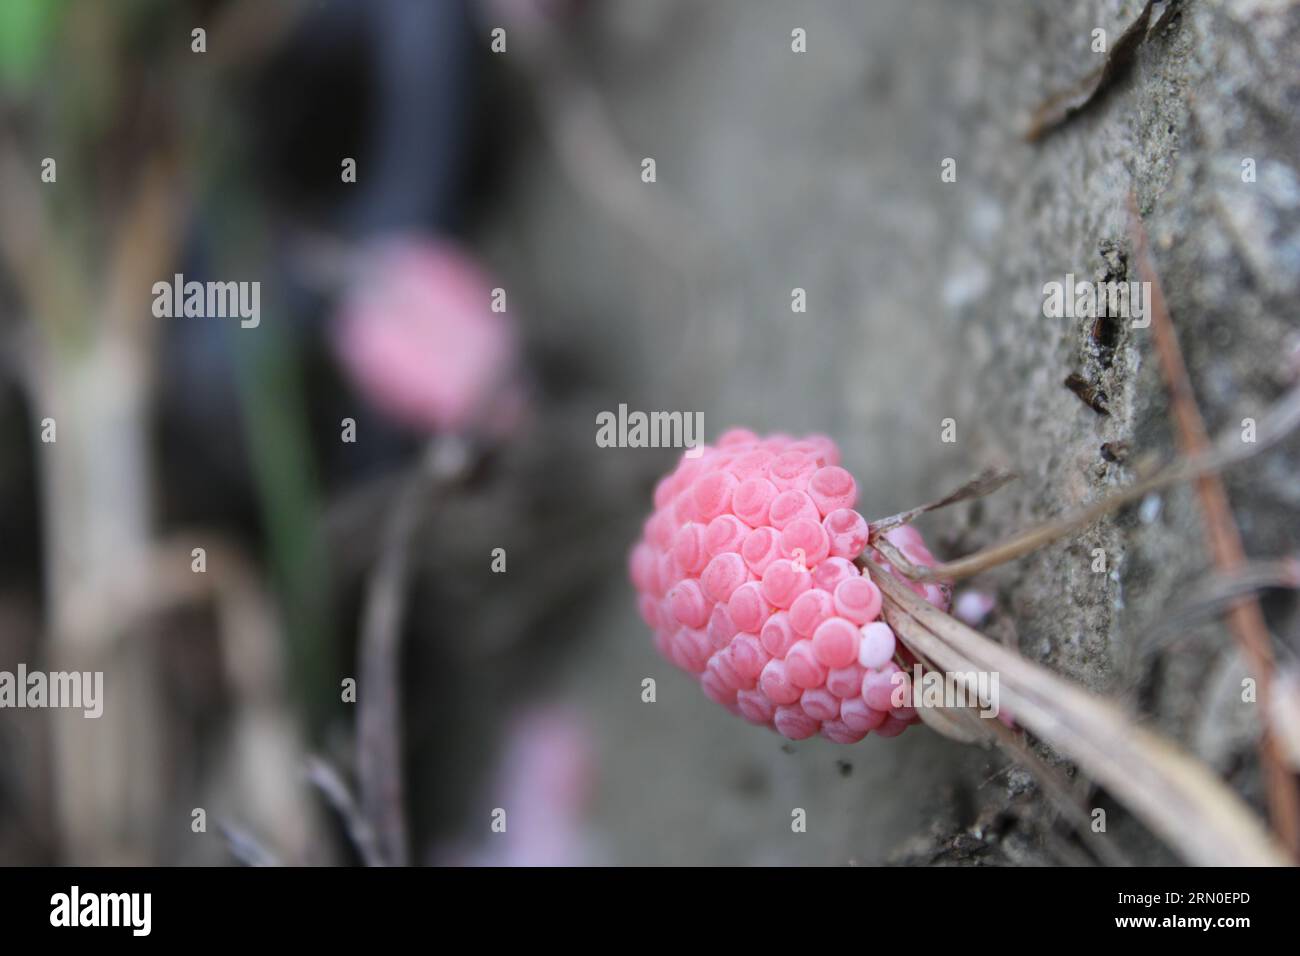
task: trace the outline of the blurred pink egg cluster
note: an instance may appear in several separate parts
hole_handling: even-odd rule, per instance
[[[333,343],[342,366],[359,391],[381,412],[403,426],[430,433],[475,431],[498,435],[512,430],[522,414],[523,398],[518,376],[519,346],[516,329],[507,311],[494,311],[494,285],[482,268],[466,253],[448,241],[414,237],[384,239],[364,253],[336,318]]]

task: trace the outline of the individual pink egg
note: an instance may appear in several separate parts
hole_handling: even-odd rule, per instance
[[[834,602],[830,595],[819,589],[812,588],[802,593],[792,604],[789,611],[790,622],[796,633],[803,637],[811,638],[820,624],[834,613]]]
[[[860,697],[847,697],[841,703],[840,718],[848,726],[858,731],[865,733],[873,730],[880,726],[888,717],[888,712],[873,709]]]
[[[766,651],[775,658],[784,659],[790,649],[799,638],[793,629],[787,611],[777,611],[765,622],[760,635],[761,641]]]
[[[811,586],[811,575],[805,570],[796,570],[790,560],[781,559],[771,562],[762,575],[762,594],[769,602],[779,608],[786,609],[790,607],[796,598]]]
[[[727,552],[716,556],[709,561],[700,578],[700,583],[707,598],[715,602],[727,602],[737,588],[749,580],[749,571],[742,557],[735,552]]]
[[[759,677],[759,686],[764,694],[776,705],[789,704],[799,699],[803,689],[794,684],[789,678],[783,661],[773,658],[765,666]]]
[[[728,646],[738,630],[726,607],[722,605],[715,605],[711,612],[706,630],[711,644],[715,650],[720,650]]]
[[[834,593],[834,603],[837,613],[858,625],[868,624],[879,616],[882,604],[882,596],[877,586],[866,577],[861,576],[839,582]]]
[[[732,594],[728,602],[727,609],[731,619],[739,630],[754,634],[760,633],[764,625],[775,609],[766,600],[763,596],[760,583],[753,581],[749,581],[737,588]]]
[[[745,689],[753,688],[757,680],[772,657],[765,650],[756,636],[748,634],[741,634],[734,639],[728,649],[729,659],[733,668],[742,681],[741,687]]]
[[[861,576],[859,570],[850,560],[840,557],[829,557],[819,563],[812,570],[814,586],[829,593],[833,593],[840,581]]]
[[[698,582],[690,578],[679,582],[671,591],[669,595],[674,619],[684,626],[691,628],[701,628],[706,626],[711,609]]]
[[[857,558],[867,545],[869,538],[869,526],[859,513],[848,509],[840,509],[829,513],[822,523],[830,539],[830,554],[851,560]]]
[[[862,678],[866,670],[855,662],[845,667],[829,669],[826,684],[827,689],[838,698],[859,697],[861,693]]]
[[[787,675],[793,684],[802,689],[812,688],[824,684],[827,670],[815,653],[812,642],[807,640],[799,640],[787,652],[784,662]]]
[[[849,744],[856,743],[866,736],[866,731],[859,731],[851,727],[841,720],[831,720],[823,723],[820,732],[823,737],[835,743],[842,744]]]
[[[818,660],[828,668],[845,668],[852,664],[858,655],[858,645],[861,637],[858,628],[851,622],[841,617],[832,617],[822,622],[818,627],[812,639],[813,647]]]
[[[840,708],[840,700],[823,687],[805,689],[800,698],[800,704],[805,713],[819,721],[838,719]]]
[[[829,537],[819,523],[807,518],[799,518],[788,524],[781,532],[780,547],[783,556],[791,558],[799,557],[804,567],[811,570],[829,556],[830,544]]]
[[[684,627],[675,632],[671,639],[677,662],[682,669],[698,674],[704,670],[712,647],[704,631],[697,629]]]
[[[862,688],[862,699],[873,709],[887,712],[891,709],[896,693],[899,700],[910,701],[911,695],[911,681],[892,661],[877,670],[869,670],[864,674]]]
[[[770,698],[760,689],[738,691],[736,697],[737,706],[745,719],[753,723],[763,725],[769,723],[773,718],[776,706]]]
[[[815,735],[820,728],[819,722],[807,714],[799,707],[785,705],[777,707],[773,718],[777,731],[789,739],[794,740],[806,739]]]
[[[713,471],[697,479],[692,486],[692,494],[699,520],[706,522],[711,521],[731,508],[733,493],[738,484],[734,476],[725,471]]]
[[[769,477],[778,489],[803,491],[817,467],[816,460],[804,452],[796,450],[786,450],[776,456],[769,467]]]
[[[672,554],[681,569],[689,574],[698,574],[709,560],[704,547],[704,526],[691,521],[679,529],[673,541]]]
[[[779,533],[773,528],[766,526],[752,530],[747,536],[741,550],[742,557],[752,572],[761,576],[772,562],[780,558]]]
[[[798,519],[804,518],[814,521],[819,521],[821,517],[812,500],[805,492],[793,489],[781,492],[772,500],[769,510],[769,522],[778,530],[783,530],[790,524]]]
[[[829,466],[818,469],[809,480],[808,491],[822,518],[839,509],[852,509],[856,503],[857,495],[857,484],[849,472],[837,466]]]
[[[858,649],[858,661],[864,668],[879,669],[893,658],[896,648],[896,638],[891,628],[884,622],[877,621],[862,627],[861,639]]]
[[[770,506],[777,496],[778,492],[774,485],[763,477],[755,476],[740,482],[733,496],[734,514],[752,528],[768,524]]]
[[[713,519],[708,525],[703,536],[703,549],[708,558],[712,558],[723,552],[739,552],[751,531],[748,525],[732,514],[724,514]]]

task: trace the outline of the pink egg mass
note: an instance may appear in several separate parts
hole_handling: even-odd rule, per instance
[[[518,355],[517,333],[508,313],[493,311],[494,285],[470,255],[448,241],[419,237],[393,237],[370,248],[337,316],[334,331],[334,348],[347,374],[366,397],[389,418],[413,428],[431,432],[458,431],[474,428],[493,433],[508,432],[521,413],[522,395],[514,377]]]
[[[734,714],[797,741],[818,734],[836,743],[855,743],[871,732],[893,737],[918,720],[913,708],[892,706],[891,694],[913,661],[883,618],[881,591],[852,561],[868,550],[868,524],[854,508],[859,490],[855,478],[841,466],[838,447],[826,436],[764,438],[736,428],[692,458],[685,458],[655,487],[654,509],[629,557],[630,573],[642,614],[663,657],[696,678],[707,696]],[[904,526],[885,535],[914,564],[932,566],[936,563],[917,530]],[[899,577],[918,594],[946,612],[948,591],[936,584],[919,584]],[[888,563],[872,549],[870,556],[888,568]]]

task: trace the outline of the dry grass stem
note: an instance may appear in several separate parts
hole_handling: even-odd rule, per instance
[[[1081,767],[1190,862],[1202,865],[1284,865],[1288,860],[1246,806],[1204,766],[1164,738],[1139,726],[1133,716],[994,642],[919,598],[903,583],[867,557],[860,562],[896,609],[893,619],[900,640],[946,673],[990,672],[999,674],[1000,704],[1014,714],[1017,721]]]

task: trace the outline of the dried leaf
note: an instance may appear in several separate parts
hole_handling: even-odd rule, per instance
[[[968,708],[923,707],[917,709],[917,714],[926,725],[941,735],[963,743],[982,743],[991,741],[991,731],[979,724],[980,718]]]
[[[1095,696],[987,638],[919,598],[907,586],[870,559],[859,559],[896,611],[891,617],[900,640],[944,671],[953,674],[984,671],[999,674],[1000,701],[1015,715],[1017,722],[1076,763],[1192,863],[1200,865],[1286,865],[1287,859],[1247,807],[1207,768],[1166,739],[1139,726],[1133,716],[1111,702]]]
[[[981,473],[971,480],[940,499],[885,518],[870,522],[871,536],[873,543],[875,539],[897,528],[908,524],[925,513],[968,500],[989,495],[1019,477],[1016,473],[990,469]]]

